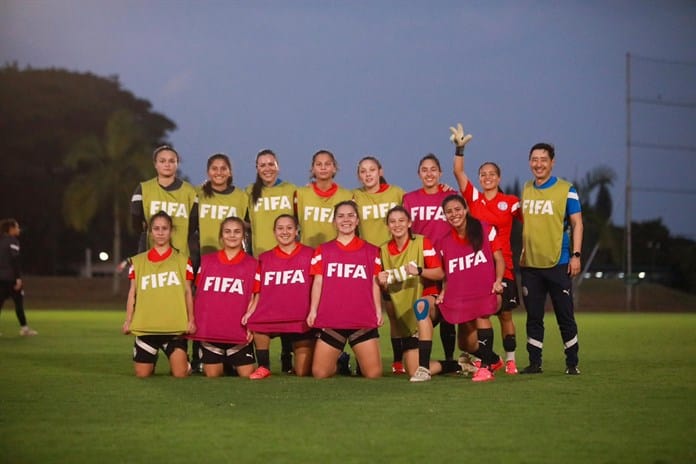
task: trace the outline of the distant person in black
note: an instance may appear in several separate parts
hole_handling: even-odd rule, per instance
[[[38,332],[30,328],[27,324],[24,308],[23,297],[23,285],[21,277],[20,254],[20,246],[18,238],[21,232],[19,224],[15,219],[4,219],[0,221],[0,310],[6,298],[11,297],[14,302],[16,315],[21,327],[19,332],[21,336],[36,336]]]

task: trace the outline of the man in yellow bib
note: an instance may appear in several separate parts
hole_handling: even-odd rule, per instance
[[[529,163],[534,179],[525,184],[521,197],[522,211],[524,222],[522,235],[523,247],[520,263],[523,299],[527,310],[527,347],[530,365],[521,371],[522,374],[542,374],[542,352],[544,336],[544,310],[546,299],[550,295],[565,350],[567,375],[579,375],[578,362],[578,332],[574,314],[572,290],[572,278],[581,271],[581,257],[583,226],[580,201],[576,189],[571,183],[552,175],[555,155],[555,147],[546,143],[539,143],[530,148]]]

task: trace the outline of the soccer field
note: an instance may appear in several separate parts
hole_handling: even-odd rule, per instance
[[[492,383],[476,384],[460,376],[434,377],[431,382],[416,384],[390,374],[379,380],[340,377],[321,381],[278,374],[278,348],[272,346],[272,378],[260,381],[235,378],[209,379],[199,376],[176,380],[166,375],[167,361],[161,360],[155,378],[137,380],[132,374],[132,337],[119,334],[123,313],[112,311],[29,311],[28,318],[41,335],[31,338],[18,337],[13,312],[6,310],[0,320],[0,435],[0,463],[62,463],[85,462],[115,463],[272,462],[451,462],[520,463],[677,463],[696,462],[696,314],[578,313],[580,334],[581,376],[565,376],[562,348],[553,314],[548,314],[543,375],[508,376],[500,372]],[[524,314],[518,310],[518,365],[526,365]],[[390,366],[389,337],[381,336],[385,370]],[[434,359],[440,356],[439,340],[434,341]],[[495,350],[502,351],[498,337]]]

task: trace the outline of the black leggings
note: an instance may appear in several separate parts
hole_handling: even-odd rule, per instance
[[[16,315],[20,325],[23,326],[27,325],[26,316],[25,317],[23,298],[23,289],[17,290],[14,289],[15,281],[0,281],[0,309],[1,311],[4,301],[11,296],[14,302]]]

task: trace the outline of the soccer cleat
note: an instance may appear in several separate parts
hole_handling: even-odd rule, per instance
[[[468,353],[462,353],[459,357],[457,361],[461,369],[461,375],[468,376],[472,374],[475,374],[478,369],[475,364],[475,362],[472,358]]]
[[[515,360],[507,360],[505,364],[505,373],[509,375],[514,375],[518,374],[518,370],[516,365]]]
[[[352,376],[352,374],[349,361],[350,361],[350,355],[344,352],[342,352],[339,356],[337,363],[337,374],[345,376]]]
[[[19,334],[21,336],[34,336],[38,335],[38,332],[34,330],[27,326],[24,326],[20,329]]]
[[[474,382],[482,382],[491,381],[495,379],[493,372],[487,368],[481,368],[477,370],[477,372],[473,375],[472,380]]]
[[[396,361],[392,363],[392,373],[396,375],[406,374],[406,372],[402,362],[400,361]]]
[[[543,370],[540,364],[530,364],[530,365],[524,368],[520,373],[521,374],[538,374],[543,373]]]
[[[565,374],[570,375],[580,375],[580,371],[577,366],[567,366],[566,371],[565,369]]]
[[[260,366],[248,377],[252,380],[257,380],[266,378],[271,376],[271,371],[267,368],[263,366]]]
[[[497,362],[487,367],[492,372],[494,372],[500,369],[504,366],[504,362],[503,362],[502,358],[499,357]]]
[[[198,374],[203,373],[203,364],[199,361],[201,360],[194,360],[191,364],[191,372],[194,374]]]
[[[413,375],[409,380],[411,382],[423,382],[431,380],[431,374],[429,370],[425,367],[419,366]]]

